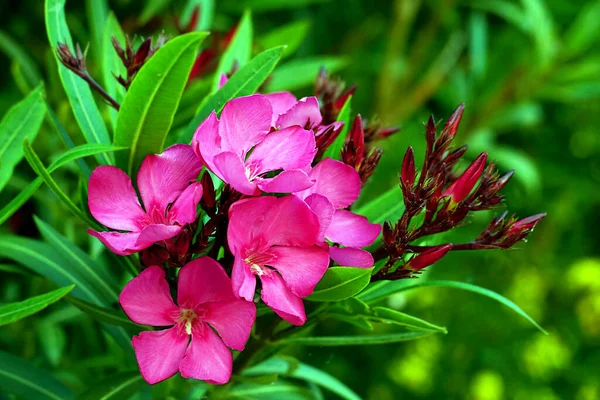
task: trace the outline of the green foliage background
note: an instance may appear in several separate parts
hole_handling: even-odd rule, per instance
[[[245,7],[252,11],[254,36],[260,38],[285,24],[306,20],[310,27],[291,60],[328,57],[344,81],[358,84],[352,110],[369,119],[376,117],[389,125],[401,125],[402,131],[380,145],[385,149],[382,162],[360,201],[371,200],[395,185],[404,150],[411,144],[419,155],[424,146],[423,123],[431,112],[437,119],[446,118],[461,101],[467,106],[457,141],[470,144],[470,158],[485,150],[503,171],[516,168],[516,176],[505,191],[508,209],[522,217],[544,211],[549,215],[524,244],[514,251],[452,253],[428,271],[427,278],[459,280],[492,289],[514,301],[551,333],[546,337],[503,306],[471,293],[441,288],[424,288],[388,298],[386,304],[448,328],[449,333],[402,344],[356,347],[290,349],[290,354],[339,378],[365,399],[566,399],[589,400],[600,398],[600,212],[600,0],[520,0],[397,0],[393,1],[341,0],[320,1],[226,0],[217,2],[213,28],[224,32],[239,20]],[[104,347],[97,326],[63,300],[36,315],[0,328],[0,348],[50,371],[73,387],[83,388],[116,371],[115,361],[123,357],[116,346]],[[44,10],[40,1],[0,2],[0,115],[32,89],[31,83],[43,76],[48,100],[69,133],[83,143],[59,79],[44,27]],[[102,248],[85,234],[82,226],[45,186],[0,231],[40,237],[31,215],[38,215],[96,258]],[[150,1],[163,11],[140,27],[144,5],[131,0],[116,0],[108,2],[126,33],[153,34],[172,25],[171,19],[183,6],[183,2]],[[48,282],[5,260],[1,264],[0,302],[10,303],[53,290]],[[76,41],[89,44],[88,69],[99,78],[98,28],[93,25],[90,2],[67,1],[67,22]],[[46,121],[32,145],[47,166],[64,147]],[[2,206],[36,177],[25,161],[21,163],[0,196]],[[493,215],[477,215],[468,224],[438,241],[464,242],[476,237]],[[55,178],[66,192],[79,197],[74,165],[57,172]],[[328,322],[318,328],[318,333],[334,335],[353,329],[341,323]],[[311,87],[302,82],[295,86],[297,94],[310,94]],[[164,386],[185,384],[175,378]]]

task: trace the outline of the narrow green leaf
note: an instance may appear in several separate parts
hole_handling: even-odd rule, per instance
[[[207,34],[203,32],[195,32],[179,36],[169,41],[157,51],[147,63],[138,72],[126,95],[118,115],[114,145],[126,146],[130,148],[130,152],[117,154],[117,164],[131,175],[133,175],[147,154],[161,153],[167,135],[171,126],[191,69],[196,58],[198,47]]]
[[[274,343],[277,345],[291,345],[314,346],[343,346],[366,345],[386,344],[413,340],[428,336],[434,333],[433,331],[413,331],[409,332],[402,332],[387,334],[361,335],[355,336],[341,336],[337,337],[333,336],[317,337],[293,337],[282,339]]]
[[[20,302],[12,303],[0,306],[0,326],[8,324],[38,312],[55,302],[59,300],[71,291],[74,287],[74,284],[66,287],[60,288],[48,293],[36,296]]]
[[[176,114],[174,118],[172,130],[181,127],[186,127],[198,111],[203,99],[209,95],[211,90],[211,80],[208,78],[201,78],[199,79],[195,79],[186,89],[182,97]],[[173,144],[177,138],[168,137],[167,140],[173,140]]]
[[[342,130],[338,136],[330,146],[326,150],[324,154],[323,158],[330,158],[338,160],[341,160],[341,152],[347,137],[350,128],[351,122],[351,104],[352,96],[349,96],[347,99],[338,116],[337,121],[345,123]]]
[[[32,89],[28,83],[22,71],[21,65],[17,61],[12,61],[10,68],[11,74],[15,83],[17,87],[21,92],[23,94],[28,94]]]
[[[123,45],[125,42],[125,35],[114,13],[110,12],[107,17],[102,36],[102,73],[105,91],[121,105],[125,96],[125,90],[123,86],[116,81],[115,76],[126,76],[126,70],[121,60],[113,46],[111,38],[114,37]],[[113,131],[115,129],[117,120],[118,112],[113,108],[109,106],[109,114],[111,119]]]
[[[342,314],[332,313],[327,315],[328,318],[330,318],[353,325],[361,329],[369,331],[373,331],[374,327],[371,322],[362,317],[358,316],[351,316]]]
[[[251,57],[253,30],[251,13],[248,9],[244,13],[237,27],[234,35],[226,50],[221,57],[213,79],[212,93],[216,92],[219,88],[221,74],[230,72],[235,64],[240,68],[247,64]]]
[[[378,322],[391,323],[406,327],[410,329],[432,331],[437,331],[447,333],[446,328],[438,326],[416,317],[385,307],[374,307],[372,309],[373,315],[368,318],[373,321]]]
[[[68,296],[66,300],[73,305],[97,321],[106,323],[111,325],[118,326],[131,330],[137,331],[144,330],[151,330],[150,327],[139,325],[131,321],[122,311],[118,311],[99,306],[72,296]]]
[[[169,3],[169,0],[146,0],[146,4],[141,13],[139,19],[140,24],[144,25],[166,8]]]
[[[109,145],[99,144],[87,144],[78,146],[63,153],[49,166],[47,171],[51,173],[58,168],[78,159],[85,157],[103,153],[109,151],[114,151],[126,149],[126,148]],[[44,181],[40,176],[33,181],[11,201],[0,210],[0,225],[5,222],[37,191]]]
[[[181,22],[180,22],[182,26],[187,26],[190,21],[195,8],[199,6],[199,19],[196,28],[197,31],[201,31],[208,30],[212,27],[212,23],[214,18],[214,12],[215,4],[214,0],[188,0],[181,15]]]
[[[97,52],[100,52],[102,46],[104,31],[108,15],[108,7],[107,0],[86,0],[86,11],[90,29],[94,42],[94,47]]]
[[[179,141],[185,143],[190,142],[195,131],[200,124],[214,110],[219,114],[226,102],[236,97],[250,95],[254,93],[262,84],[270,74],[281,57],[283,52],[283,47],[278,47],[264,51],[256,56],[247,64],[234,74],[222,88],[211,96],[210,96],[184,132],[183,131]]]
[[[43,97],[43,85],[39,85],[36,89],[31,92],[27,97],[18,103],[9,110],[0,123],[0,192],[12,175],[15,166],[22,160],[23,156],[22,144],[26,137],[31,141],[35,139],[43,120],[45,113],[45,103]]]
[[[70,210],[78,217],[90,227],[96,227],[99,225],[91,220],[84,211],[80,210],[66,194],[62,190],[54,180],[37,155],[34,151],[29,141],[26,138],[23,144],[23,150],[25,157],[34,171],[38,174],[53,192],[67,207]]]
[[[308,389],[287,383],[276,382],[275,384],[268,385],[244,384],[238,385],[225,394],[223,398],[228,399],[253,400],[314,400],[312,394]]]
[[[47,120],[54,129],[63,143],[69,150],[75,148],[75,145],[64,127],[59,120],[58,117],[46,101],[47,112],[48,112]],[[76,162],[83,174],[88,178],[90,177],[91,171],[85,160],[81,159],[77,159]],[[107,146],[100,144],[92,144],[89,146]]]
[[[314,292],[305,300],[316,301],[340,301],[354,296],[367,286],[370,280],[372,268],[331,267],[326,272],[322,279],[317,285]]]
[[[574,22],[570,26],[564,36],[563,51],[567,57],[572,57],[581,53],[597,42],[597,34],[600,29],[600,3],[596,0],[590,0],[581,9]]]
[[[38,85],[41,81],[41,77],[38,68],[26,52],[19,44],[19,43],[0,30],[0,51],[2,51],[11,59],[18,64],[29,86],[32,87]]]
[[[74,393],[64,384],[53,377],[51,373],[40,369],[23,359],[0,350],[0,387],[4,391],[18,395],[25,399],[48,400],[68,400],[74,398]]]
[[[273,92],[286,90],[291,91],[307,87],[313,85],[316,78],[321,68],[325,68],[330,73],[334,73],[342,69],[348,64],[348,60],[338,57],[316,57],[312,58],[296,59],[277,68],[273,73],[267,85],[267,92]]]
[[[257,39],[258,44],[263,48],[267,49],[278,46],[286,46],[283,58],[287,57],[293,54],[298,49],[308,33],[311,25],[310,21],[306,20],[302,20],[300,21],[295,21],[277,28]]]
[[[111,142],[107,129],[87,83],[80,78],[61,64],[55,51],[55,55],[58,65],[59,75],[77,121],[85,138],[88,143],[97,143],[110,144]],[[45,16],[47,32],[51,48],[55,49],[58,42],[66,43],[73,50],[73,42],[66,21],[64,9],[65,0],[45,0]],[[110,154],[102,153],[96,157],[101,164],[112,164],[112,158]]]
[[[76,397],[77,400],[108,400],[112,399],[117,400],[124,399],[128,399],[135,394],[148,385],[143,379],[139,371],[132,371],[130,372],[121,372],[102,380],[95,385]]]
[[[357,209],[352,209],[355,213],[366,217],[370,222],[380,224],[386,221],[394,221],[400,218],[405,208],[402,192],[399,186],[395,186],[383,194],[375,198],[374,200],[363,205]]]
[[[278,356],[261,363],[245,370],[243,375],[247,376],[251,376],[271,374],[276,374],[301,380],[314,383],[324,388],[329,390],[344,399],[351,400],[360,400],[359,396],[339,380],[323,371],[308,365],[302,363],[290,357]]]
[[[64,259],[64,269],[70,268],[83,278],[95,292],[104,299],[107,304],[111,304],[118,301],[119,288],[116,282],[103,265],[93,259],[46,223],[34,215],[35,223],[45,241],[58,251]]]

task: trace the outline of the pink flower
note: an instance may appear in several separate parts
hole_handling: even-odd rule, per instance
[[[101,166],[95,169],[90,177],[88,203],[91,214],[101,223],[109,228],[125,232],[98,232],[91,230],[87,232],[97,237],[112,251],[120,255],[128,255],[149,247],[155,243],[172,238],[180,233],[184,225],[194,222],[196,218],[196,207],[202,195],[202,186],[195,181],[201,169],[202,164],[189,145],[178,144],[169,148],[159,155],[149,155],[144,159],[137,176],[138,187],[144,206],[143,210],[129,177],[120,169],[110,166]]]
[[[141,332],[139,336],[134,336],[132,342],[142,376],[148,383],[153,384],[169,378],[179,371],[183,377],[203,380],[210,383],[223,384],[229,381],[232,371],[232,355],[229,348],[242,351],[249,335],[256,316],[256,308],[254,304],[237,298],[233,294],[230,280],[223,268],[215,261],[206,256],[187,263],[180,271],[178,278],[177,305],[173,302],[163,268],[152,265],[127,284],[120,295],[119,300],[123,309],[130,319],[139,324],[154,326],[171,326],[167,329]]]
[[[306,189],[312,185],[303,169],[310,165],[316,153],[314,133],[299,126],[291,126],[270,133],[273,110],[270,102],[265,96],[259,94],[233,99],[226,104],[219,120],[214,112],[198,127],[192,142],[194,149],[211,171],[238,191],[247,195],[257,195],[261,192],[284,193]],[[266,178],[267,173],[282,170],[276,177]]]
[[[322,119],[319,104],[317,98],[313,96],[304,98],[297,100],[295,96],[289,92],[276,92],[265,95],[270,102],[273,109],[272,126],[276,128],[284,128],[295,125],[303,127],[307,129],[314,129],[320,126]]]
[[[327,250],[314,245],[319,231],[319,223],[317,217],[304,202],[294,195],[280,198],[267,196],[238,201],[230,208],[230,221],[227,235],[229,247],[235,257],[232,275],[233,292],[249,301],[253,301],[256,285],[256,275],[260,279],[262,286],[261,299],[282,318],[294,325],[302,325],[306,320],[302,298],[309,296],[328,268],[329,258]]]
[[[339,161],[331,159],[325,159],[320,162],[310,171],[309,177],[316,183],[308,189],[294,194],[305,200],[305,201],[319,218],[320,229],[317,241],[322,244],[325,239],[346,247],[329,247],[330,257],[339,265],[366,268],[373,267],[373,259],[370,253],[359,248],[373,244],[381,231],[381,225],[370,223],[366,217],[358,215],[344,209],[353,203],[358,198],[361,188],[360,176],[354,168]]]

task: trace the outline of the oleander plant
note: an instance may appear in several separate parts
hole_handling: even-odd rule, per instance
[[[364,68],[382,73],[377,93],[372,93],[373,82],[354,74],[341,46],[337,55],[317,56],[302,44],[314,28],[297,17],[326,6],[314,1],[218,1],[207,0],[127,2],[87,1],[83,23],[76,1],[46,0],[31,13],[43,16],[46,38],[31,49],[0,30],[0,46],[13,62],[5,71],[21,94],[9,100],[0,124],[0,326],[0,399],[252,399],[395,398],[395,390],[362,389],[360,370],[383,371],[394,381],[411,381],[411,375],[398,360],[398,375],[368,357],[359,358],[354,351],[388,356],[415,343],[442,343],[465,328],[444,325],[405,308],[408,301],[435,308],[432,298],[418,295],[426,287],[469,293],[472,302],[490,302],[506,320],[488,329],[511,331],[521,320],[527,324],[523,334],[552,338],[520,305],[498,292],[474,283],[486,270],[527,248],[525,241],[546,215],[543,207],[518,215],[507,210],[511,193],[521,203],[538,191],[535,162],[493,139],[493,127],[519,118],[536,105],[517,96],[511,113],[501,111],[520,86],[502,89],[497,97],[477,94],[485,85],[481,74],[474,85],[444,97],[452,111],[439,120],[423,102],[447,80],[449,91],[468,84],[457,62],[466,40],[460,31],[451,34],[444,49],[434,49],[430,37],[439,26],[418,28],[430,34],[411,40],[415,63],[425,60],[433,66],[410,91],[411,57],[400,67],[392,58],[410,39],[400,26],[420,13],[418,2],[392,1],[391,10],[401,16],[390,28],[387,54],[361,59]],[[530,0],[522,8],[502,8],[504,1],[474,6],[469,45],[481,46],[486,13],[517,17],[542,3]],[[473,254],[483,258],[463,258],[461,263],[477,263],[478,269],[463,279],[430,279],[429,274],[456,254]],[[540,74],[523,78],[524,83],[548,79],[554,59],[539,42]],[[458,296],[444,301],[458,313],[470,314]],[[400,383],[420,398],[437,395]],[[327,364],[333,355],[353,374]],[[485,316],[469,330],[488,330]],[[263,17],[264,13],[288,16],[288,22]],[[572,40],[583,49],[587,30]],[[425,349],[403,356],[428,358]],[[331,20],[326,32],[337,35],[336,22]],[[472,59],[474,74],[484,60]],[[422,53],[441,53],[431,61]]]

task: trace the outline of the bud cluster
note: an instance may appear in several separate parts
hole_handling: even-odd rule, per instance
[[[142,41],[135,52],[128,35],[126,36],[125,49],[113,35],[111,39],[114,48],[126,69],[127,73],[125,77],[118,76],[113,73],[113,75],[118,82],[127,90],[131,84],[137,73],[141,68],[157,50],[165,44],[168,38],[163,32],[158,37],[154,45],[152,43],[152,38],[150,37]]]

